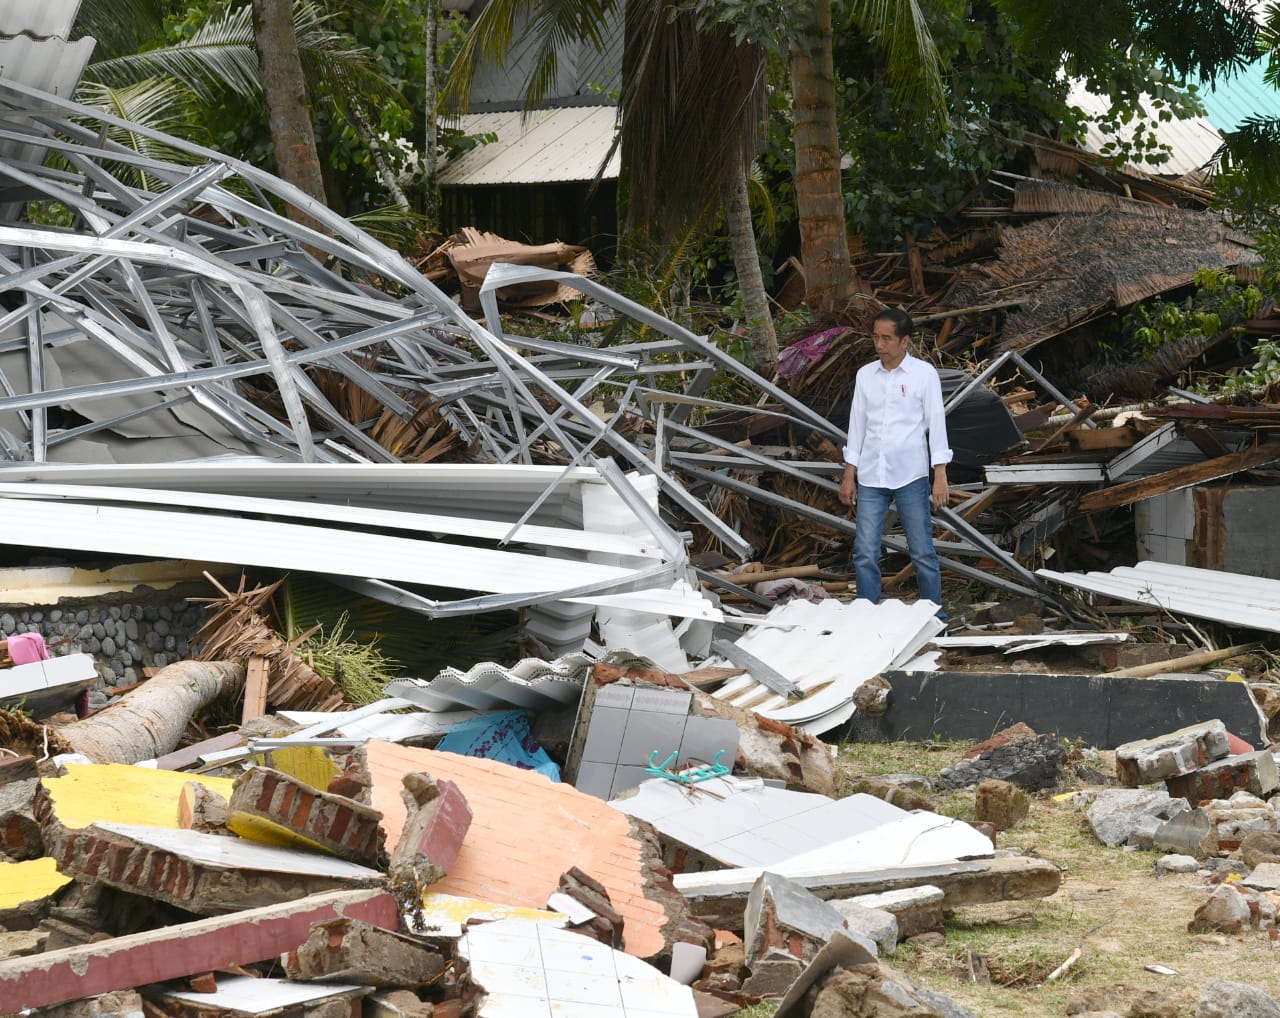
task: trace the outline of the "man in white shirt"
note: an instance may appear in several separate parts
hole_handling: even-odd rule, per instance
[[[949,495],[946,467],[953,457],[947,439],[940,379],[932,365],[907,353],[914,323],[900,310],[886,309],[872,323],[877,360],[862,367],[857,374],[851,407],[840,500],[856,510],[854,553],[856,596],[879,602],[882,581],[879,563],[884,521],[891,503],[896,504],[918,580],[921,597],[939,605],[938,617],[947,618],[941,607],[941,575],[932,535],[931,509],[946,505]]]

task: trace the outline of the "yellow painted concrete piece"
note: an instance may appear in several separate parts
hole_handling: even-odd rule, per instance
[[[227,821],[227,828],[244,839],[270,845],[295,848],[336,856],[330,849],[319,843],[303,836],[295,830],[268,819],[241,811],[231,813]]]
[[[189,773],[121,764],[70,764],[65,776],[42,780],[54,803],[58,819],[69,829],[83,829],[96,822],[120,823],[171,829],[179,828],[179,802],[183,786],[194,778]],[[233,780],[204,775],[197,779],[225,799],[231,796]]]
[[[272,750],[271,755],[272,767],[319,791],[327,789],[331,781],[342,773],[332,756],[321,747],[315,746],[299,746]]]
[[[29,861],[0,863],[0,912],[17,908],[26,902],[36,902],[53,894],[71,882],[71,878],[64,876],[57,870],[55,860],[47,857]]]
[[[512,918],[532,920],[565,920],[565,916],[559,912],[512,905],[436,892],[425,892],[422,899],[423,917],[428,926],[457,923],[464,924],[473,919],[490,921]]]

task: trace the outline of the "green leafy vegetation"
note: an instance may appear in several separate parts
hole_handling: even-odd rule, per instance
[[[377,640],[361,643],[348,631],[349,621],[347,614],[343,612],[338,621],[327,632],[322,626],[298,646],[297,651],[317,672],[341,686],[350,701],[358,705],[373,703],[382,698],[384,685],[400,676],[398,662],[384,656],[380,651]]]

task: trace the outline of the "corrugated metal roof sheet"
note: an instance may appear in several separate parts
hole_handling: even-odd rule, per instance
[[[496,134],[496,141],[478,146],[448,162],[439,175],[440,186],[500,185],[584,181],[594,179],[613,142],[617,112],[615,106],[584,106],[536,110],[528,114],[517,112],[461,114],[459,128],[471,135]],[[604,170],[604,179],[616,179],[621,161],[616,150]]]
[[[790,700],[757,683],[749,674],[730,679],[711,695],[772,718],[821,734],[853,715],[852,695],[863,681],[910,658],[944,626],[935,616],[937,606],[922,600],[909,604],[893,599],[876,605],[862,598],[847,604],[832,599],[813,603],[797,600],[771,610],[762,623],[737,641],[737,645],[789,679],[805,693],[802,699]],[[703,665],[710,667],[730,665],[724,658],[708,658]]]
[[[0,0],[0,32],[7,36],[26,34],[39,37],[58,36],[68,39],[82,0],[43,0],[37,3],[32,0]]]
[[[7,78],[61,97],[70,98],[74,92],[96,44],[94,39],[86,37],[71,43],[58,39],[35,39],[25,35],[0,40],[0,77]]]
[[[1108,572],[1068,573],[1039,568],[1037,574],[1069,586],[1140,604],[1160,606],[1174,613],[1213,620],[1240,627],[1280,632],[1280,581],[1228,572],[1144,560],[1133,567],[1118,567]]]
[[[1280,91],[1265,82],[1266,58],[1251,64],[1229,79],[1223,79],[1213,85],[1201,84],[1200,97],[1206,111],[1207,118],[1218,130],[1229,131],[1238,128],[1249,116],[1280,117]]]
[[[1149,113],[1146,126],[1162,144],[1172,149],[1169,161],[1158,163],[1135,162],[1136,168],[1151,173],[1179,176],[1200,169],[1211,161],[1223,140],[1216,126],[1203,116],[1162,122],[1153,113]],[[1132,140],[1134,133],[1133,126],[1127,126],[1114,133],[1104,131],[1097,126],[1097,120],[1107,115],[1111,105],[1111,99],[1090,93],[1077,82],[1069,92],[1068,100],[1086,112],[1092,118],[1086,128],[1083,144],[1087,150],[1101,153],[1107,144],[1116,140]]]

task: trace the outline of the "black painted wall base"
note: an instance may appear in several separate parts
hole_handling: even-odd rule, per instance
[[[986,672],[894,672],[883,673],[892,688],[887,713],[876,717],[856,713],[844,731],[845,737],[860,741],[984,740],[1010,725],[1021,721],[1039,733],[1050,733],[1100,749],[1112,749],[1127,742],[1159,736],[1206,720],[1221,719],[1230,732],[1258,748],[1265,748],[1265,722],[1246,684],[1215,677],[1157,678],[1108,678],[1092,675]]]

